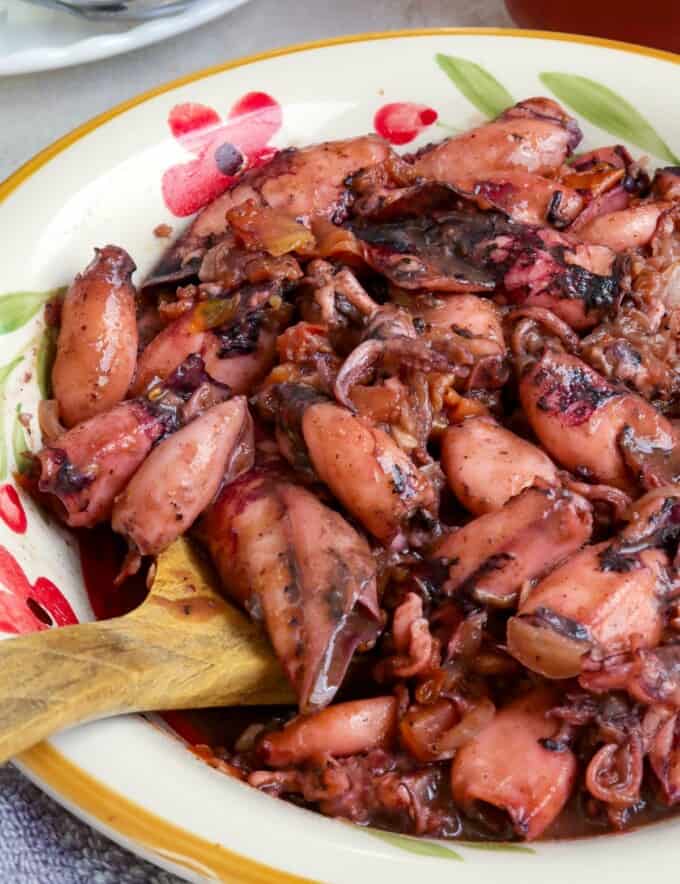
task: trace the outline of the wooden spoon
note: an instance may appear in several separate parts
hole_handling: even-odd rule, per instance
[[[89,720],[130,712],[222,706],[295,703],[294,695],[265,636],[255,624],[218,594],[212,570],[188,540],[180,538],[158,558],[149,595],[142,605],[124,617],[47,630],[0,642],[0,764],[55,732]]]

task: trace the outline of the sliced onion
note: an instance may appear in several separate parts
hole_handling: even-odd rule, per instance
[[[446,754],[453,752],[470,742],[491,722],[495,714],[495,705],[487,698],[482,698],[464,715],[460,722],[445,734],[437,742],[437,749]]]
[[[41,400],[38,405],[38,419],[44,444],[50,444],[66,432],[66,428],[60,423],[58,404],[56,400],[53,399],[49,400]]]
[[[558,633],[549,627],[537,624],[529,618],[517,616],[508,620],[507,633],[507,644],[510,654],[526,667],[548,678],[563,679],[575,677],[581,672],[581,658],[590,648],[590,643],[573,639]]]

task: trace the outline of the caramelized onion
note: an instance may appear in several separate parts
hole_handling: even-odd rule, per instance
[[[495,713],[495,705],[487,698],[483,698],[470,706],[462,717],[452,701],[441,699],[431,705],[411,707],[400,723],[400,735],[402,742],[417,759],[424,762],[445,760],[453,757],[456,751],[476,737],[491,721]]]
[[[67,429],[60,423],[58,404],[54,398],[47,400],[41,400],[38,405],[38,418],[44,444],[49,444],[54,440],[65,433]]]
[[[267,207],[257,206],[251,199],[227,211],[227,219],[233,231],[246,247],[252,249],[262,248],[276,258],[291,252],[308,253],[316,247],[316,241],[314,235],[307,227],[284,213]]]
[[[581,658],[589,649],[589,643],[564,636],[547,626],[536,622],[532,617],[516,616],[509,620],[507,630],[507,643],[509,652],[526,667],[549,678],[556,679],[564,679],[577,676],[581,670]]]

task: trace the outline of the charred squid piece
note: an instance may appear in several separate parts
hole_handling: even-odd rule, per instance
[[[368,752],[376,748],[388,748],[394,744],[397,730],[397,700],[392,695],[340,703],[311,714],[299,716],[289,722],[279,731],[268,732],[259,742],[256,750],[259,757],[268,765],[275,768],[294,766],[326,757],[342,757]]]
[[[111,521],[113,530],[127,538],[133,558],[138,562],[141,556],[157,555],[179,536],[188,530],[199,515],[213,500],[221,484],[230,482],[252,467],[254,460],[253,426],[245,397],[239,397],[214,406],[157,445],[116,500],[113,508]]]
[[[592,529],[592,510],[585,500],[558,487],[536,485],[526,489],[495,511],[481,516],[447,536],[435,546],[430,557],[450,560],[449,576],[444,590],[449,594],[465,592],[483,604],[501,608],[513,606],[525,581],[540,577],[583,546],[590,537]]]
[[[365,418],[354,415],[347,409],[329,402],[316,402],[305,410],[301,422],[302,433],[314,471],[353,516],[383,545],[399,548],[405,545],[410,522],[416,517],[433,523],[438,503],[437,491],[432,480],[418,468],[389,435]]]
[[[203,209],[161,260],[145,283],[145,287],[195,276],[204,254],[228,229],[226,217],[228,211],[251,199],[256,206],[269,207],[296,219],[308,222],[314,217],[324,217],[337,223],[344,219],[348,197],[346,180],[353,172],[383,161],[391,152],[389,145],[375,134],[357,138],[327,142],[299,149],[291,148],[280,151],[265,166],[247,171],[231,188]]]
[[[96,416],[74,427],[42,449],[36,456],[40,466],[38,489],[67,525],[73,527],[90,527],[110,518],[115,496],[119,494],[147,456],[153,445],[166,430],[164,418],[144,400],[131,400],[116,405],[111,411]]]
[[[601,214],[586,223],[578,223],[573,231],[582,241],[606,246],[617,252],[640,248],[648,245],[654,234],[662,214],[673,207],[672,202],[662,201],[641,203],[637,205]]]
[[[578,765],[576,758],[565,744],[554,745],[553,739],[558,732],[559,724],[547,716],[555,702],[556,696],[548,690],[539,687],[499,710],[487,727],[457,753],[452,765],[451,782],[454,800],[468,816],[485,818],[484,806],[489,805],[507,814],[517,835],[527,840],[537,839],[558,816],[568,799],[575,783]]]
[[[192,309],[172,322],[150,342],[140,357],[132,393],[140,396],[156,383],[163,380],[192,354],[200,355],[210,378],[230,388],[234,394],[248,393],[252,385],[264,377],[274,361],[276,349],[276,336],[290,316],[290,306],[283,301],[277,284],[243,288],[231,297],[201,301]]]
[[[503,113],[495,120],[420,151],[414,158],[413,167],[417,175],[439,181],[455,183],[462,176],[485,174],[497,170],[517,169],[549,177],[555,173],[580,142],[582,135],[576,121],[564,112],[558,104],[546,98],[535,98],[521,102]]]
[[[522,602],[517,615],[508,622],[507,642],[510,653],[526,667],[550,678],[571,678],[581,673],[584,655],[595,652],[599,655],[611,655],[628,651],[634,641],[640,647],[652,647],[660,641],[663,628],[663,596],[668,583],[668,558],[662,550],[645,549],[640,552],[624,552],[609,542],[604,542],[578,552],[541,581]]]
[[[646,487],[668,483],[668,474],[675,474],[676,434],[671,424],[648,402],[635,394],[616,387],[575,356],[565,353],[546,351],[541,358],[525,367],[520,380],[520,399],[532,429],[549,455],[578,477],[593,482],[606,484],[628,492],[636,489],[638,479]]]
[[[493,291],[496,287],[496,275],[484,260],[474,261],[473,249],[507,232],[509,223],[504,216],[497,213],[447,212],[445,222],[428,215],[396,222],[371,224],[353,223],[350,228],[364,245],[364,256],[367,263],[397,286],[410,290],[429,289],[442,292]]]
[[[581,242],[554,229],[523,224],[510,220],[497,212],[461,211],[453,210],[432,216],[380,224],[354,223],[351,228],[364,245],[364,256],[368,264],[402,289],[428,289],[440,292],[497,292],[510,303],[549,308],[576,329],[591,328],[617,297],[622,270],[614,252],[606,247]]]
[[[540,479],[555,486],[559,483],[557,469],[550,459],[537,447],[501,426],[491,417],[480,416],[469,418],[447,430],[442,440],[442,465],[451,489],[462,504],[475,515],[481,515],[499,510],[511,499]]]
[[[375,640],[381,627],[375,583],[376,566],[367,543],[342,517],[321,503],[313,494],[270,473],[255,469],[225,487],[204,518],[202,530],[225,589],[258,620],[262,620],[282,665],[296,691],[301,711],[313,711],[329,704],[339,687],[356,648]]]
[[[438,181],[425,181],[421,178],[416,178],[415,183],[411,183],[407,186],[385,186],[370,190],[354,199],[351,206],[351,216],[355,219],[361,219],[374,223],[388,222],[408,218],[415,218],[442,210],[461,209],[468,207],[488,208],[488,201],[475,199],[475,194],[466,193],[451,184]],[[353,179],[352,183],[353,187],[357,179]]]
[[[417,182],[406,187],[381,188],[367,193],[352,203],[352,218],[361,218],[374,223],[417,217],[447,210],[496,209],[515,221],[537,225],[548,224],[560,229],[569,225],[583,210],[584,198],[575,190],[559,182],[518,169],[507,169],[470,175],[461,175],[447,182],[418,178]]]
[[[109,410],[124,399],[134,376],[137,357],[136,291],[130,279],[136,267],[126,250],[110,245],[95,251],[95,257],[82,274],[77,276],[67,292],[61,310],[61,325],[57,345],[57,354],[52,373],[52,383],[62,421],[68,428]]]

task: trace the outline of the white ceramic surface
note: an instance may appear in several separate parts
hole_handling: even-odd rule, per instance
[[[0,0],[0,76],[24,74],[76,65],[109,57],[149,45],[189,30],[211,21],[243,4],[247,0],[194,0],[186,10],[176,15],[145,22],[94,22],[63,12],[41,8],[18,0]]]
[[[601,45],[509,33],[466,33],[415,34],[318,47],[262,59],[173,87],[111,118],[71,142],[47,161],[28,168],[0,192],[0,225],[7,245],[0,268],[0,293],[38,292],[64,285],[89,261],[93,246],[113,241],[127,248],[138,263],[141,278],[166,246],[151,233],[158,223],[182,224],[166,207],[161,190],[162,175],[170,166],[192,161],[184,146],[168,136],[167,114],[180,102],[202,102],[224,117],[235,101],[252,90],[268,92],[283,106],[283,124],[273,140],[278,147],[361,133],[371,128],[375,111],[387,102],[416,101],[436,110],[442,124],[464,129],[484,119],[434,62],[437,52],[483,64],[517,100],[546,91],[538,76],[545,71],[584,75],[624,96],[643,114],[670,151],[680,148],[680,118],[677,113],[680,66],[671,59]],[[538,842],[531,853],[483,851],[450,843],[464,861],[442,855],[420,855],[380,840],[364,830],[316,815],[270,798],[211,769],[188,752],[181,743],[137,716],[90,725],[57,737],[52,743],[70,762],[146,810],[206,840],[281,871],[334,884],[361,884],[374,881],[479,884],[504,880],[508,884],[604,880],[616,876],[618,884],[631,884],[652,873],[658,881],[675,872],[680,862],[679,822],[670,821],[622,836],[571,843]],[[31,581],[46,575],[63,591],[80,620],[91,618],[72,542],[24,498],[28,522],[26,534],[16,534],[0,521],[0,543],[15,556]],[[5,437],[9,440],[17,404],[34,415],[38,393],[31,363],[43,323],[40,314],[3,339],[2,364],[9,364],[14,353],[24,353],[24,363],[11,374],[4,390]],[[619,140],[596,126],[584,123],[586,148]],[[143,850],[117,831],[115,820],[88,819],[131,849]],[[188,872],[167,856],[145,855],[198,881],[209,879],[208,870]],[[430,126],[408,148],[440,136],[445,130]],[[653,157],[653,162],[667,164],[668,157]],[[256,880],[280,880],[275,873]],[[244,869],[243,881],[255,879]]]

